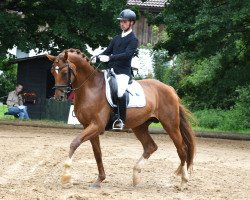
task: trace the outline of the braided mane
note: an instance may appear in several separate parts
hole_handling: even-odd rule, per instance
[[[78,49],[75,49],[71,48],[69,49],[65,49],[62,53],[68,52],[72,53],[76,53],[76,54],[80,55],[87,60],[88,63],[90,60],[87,56]]]

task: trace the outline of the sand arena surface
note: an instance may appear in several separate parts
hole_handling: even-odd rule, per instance
[[[197,139],[197,151],[194,163],[194,171],[188,183],[188,188],[183,191],[179,191],[176,186],[180,184],[180,177],[175,177],[174,172],[177,168],[179,164],[179,159],[172,141],[167,135],[163,134],[152,135],[159,148],[149,159],[143,167],[141,183],[136,187],[132,187],[132,180],[133,166],[140,157],[142,153],[142,146],[132,133],[123,133],[107,132],[100,137],[102,147],[103,159],[106,175],[106,179],[103,183],[101,189],[93,189],[88,186],[97,178],[97,169],[91,146],[89,141],[82,144],[75,153],[72,166],[71,172],[74,184],[72,188],[67,189],[63,189],[60,183],[60,179],[63,172],[63,164],[67,157],[70,143],[75,136],[80,133],[80,129],[64,129],[1,125],[0,130],[0,149],[1,155],[0,166],[0,199],[9,200],[28,200],[32,199],[41,200],[45,199],[66,200],[109,199],[154,199],[176,199],[180,200],[199,199],[230,199],[234,200],[250,199],[250,141],[234,141],[219,139]]]

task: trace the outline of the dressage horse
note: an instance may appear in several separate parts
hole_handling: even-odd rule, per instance
[[[103,164],[100,144],[99,135],[104,133],[107,122],[108,123],[112,109],[105,97],[105,82],[104,73],[95,67],[91,62],[80,50],[74,49],[63,50],[58,56],[46,55],[53,63],[51,71],[55,79],[55,98],[60,100],[64,93],[68,91],[70,87],[75,93],[74,111],[77,118],[84,127],[83,131],[71,141],[69,153],[64,166],[65,172],[61,179],[63,186],[72,185],[70,170],[72,162],[72,157],[76,149],[84,142],[88,140],[91,142],[99,173],[97,180],[92,185],[92,187],[100,187],[102,182],[106,177]],[[132,129],[136,137],[141,143],[143,147],[143,153],[140,159],[138,160],[133,169],[133,185],[136,186],[140,181],[141,170],[144,163],[158,148],[149,133],[148,128],[152,122],[160,122],[174,143],[181,162],[175,173],[181,176],[181,188],[184,188],[188,180],[188,170],[192,166],[195,152],[195,139],[194,134],[188,120],[189,113],[180,102],[180,100],[175,91],[172,87],[164,84],[157,80],[151,79],[147,79],[138,81],[144,91],[146,98],[146,103],[145,107],[139,108],[128,108],[125,124],[125,128]]]

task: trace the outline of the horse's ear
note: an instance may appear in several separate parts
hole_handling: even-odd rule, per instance
[[[53,62],[55,61],[56,57],[48,54],[47,55],[46,54],[47,58]]]
[[[68,58],[68,53],[69,52],[65,51],[64,58],[65,62]]]

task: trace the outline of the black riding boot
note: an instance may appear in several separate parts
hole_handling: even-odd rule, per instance
[[[124,96],[118,98],[117,104],[118,108],[118,119],[116,120],[115,121],[113,125],[113,129],[117,129],[121,130],[123,129],[125,125],[126,115],[127,101],[126,94],[122,95]]]

